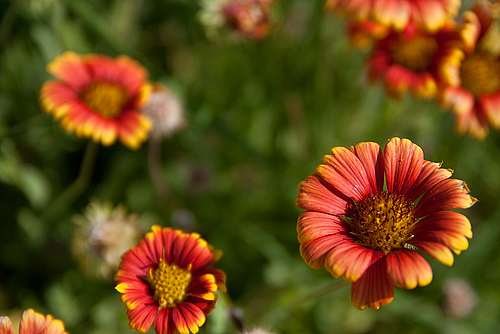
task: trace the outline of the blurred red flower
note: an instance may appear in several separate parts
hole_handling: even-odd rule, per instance
[[[48,113],[52,113],[55,119],[61,119],[61,126],[67,132],[74,132],[77,137],[91,138],[96,142],[100,142],[105,146],[112,145],[118,139],[125,145],[131,149],[138,149],[147,138],[151,127],[151,121],[144,115],[140,113],[139,109],[145,102],[151,90],[151,85],[147,82],[148,72],[140,64],[126,56],[120,56],[114,59],[101,55],[90,54],[82,55],[69,51],[57,57],[47,65],[47,71],[59,80],[57,81],[47,81],[41,88],[41,104]]]

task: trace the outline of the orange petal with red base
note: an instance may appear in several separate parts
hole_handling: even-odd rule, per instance
[[[415,288],[417,285],[422,286],[428,285],[432,280],[432,270],[428,262],[419,254],[415,250],[403,249],[392,249],[387,255],[387,274],[390,281],[396,286],[400,288],[411,289]]]
[[[318,211],[333,215],[341,215],[345,213],[346,204],[347,202],[338,195],[333,193],[334,189],[327,188],[327,185],[322,182],[326,182],[316,174],[312,174],[303,181],[300,182],[298,188],[298,194],[295,201],[296,206],[299,208],[312,211]]]
[[[386,258],[381,251],[373,253],[378,256],[373,259],[373,263],[365,272],[363,276],[351,285],[351,303],[357,308],[361,310],[365,309],[367,306],[372,309],[379,309],[380,307],[389,303],[393,300],[394,294],[394,287],[387,277],[387,271]]]
[[[402,194],[406,193],[416,181],[421,171],[424,162],[422,149],[407,139],[393,138],[387,144],[384,151],[385,171],[387,188],[388,192],[393,192],[398,191]]]

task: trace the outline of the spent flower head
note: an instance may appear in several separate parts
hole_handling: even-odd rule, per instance
[[[102,204],[101,202],[93,201],[85,209],[83,215],[77,215],[73,218],[77,226],[74,233],[72,248],[73,253],[80,263],[82,267],[88,274],[103,278],[110,278],[116,273],[121,257],[127,250],[135,245],[143,234],[143,230],[138,223],[140,217],[136,214],[128,215],[125,207],[121,206],[114,207],[111,203]]]

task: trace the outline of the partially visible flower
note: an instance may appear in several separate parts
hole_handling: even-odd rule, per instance
[[[222,251],[214,251],[210,245],[196,233],[186,234],[179,230],[173,230],[155,225],[140,243],[128,251],[122,258],[120,269],[115,278],[117,282],[116,290],[122,293],[121,300],[126,303],[127,313],[130,328],[144,334],[154,323],[155,333],[160,334],[187,333],[191,332],[196,333],[206,320],[206,315],[214,309],[217,299],[216,290],[225,291],[225,275],[221,270],[210,267],[222,256]]]
[[[260,39],[267,35],[270,27],[269,20],[271,5],[274,0],[229,0],[223,5],[221,10],[225,18],[227,25],[236,31],[243,35],[251,38]]]
[[[372,21],[399,30],[403,30],[411,21],[422,29],[430,31],[436,31],[445,25],[447,21],[456,16],[461,5],[461,0],[327,0],[325,7],[331,12],[345,16],[358,21]]]
[[[449,317],[458,319],[463,318],[469,315],[477,304],[479,298],[468,282],[462,279],[450,279],[445,284],[443,288],[444,299],[443,304],[446,313]]]
[[[80,260],[81,265],[86,272],[92,275],[96,275],[103,278],[110,278],[116,273],[121,257],[127,250],[136,245],[143,233],[142,229],[138,223],[139,216],[135,214],[127,215],[126,209],[121,206],[114,207],[110,202],[105,204],[95,201],[89,204],[85,209],[83,215],[78,215],[73,218],[78,227],[75,229],[72,247],[73,254]]]
[[[148,72],[140,64],[126,56],[120,56],[114,59],[101,55],[90,54],[86,55],[80,55],[74,52],[67,51],[47,65],[47,71],[53,75],[59,81],[48,81],[42,86],[40,98],[43,108],[56,119],[61,120],[61,127],[67,132],[74,132],[77,137],[88,138],[105,146],[112,145],[118,139],[130,149],[138,149],[147,138],[151,127],[151,121],[139,112],[139,108],[143,106],[151,89],[151,85],[147,82]]]
[[[171,91],[161,85],[155,84],[152,93],[150,94],[146,103],[142,109],[142,113],[149,117],[152,121],[153,127],[151,134],[152,137],[160,138],[169,136],[186,125],[186,121],[184,117],[184,112],[183,107],[180,101]]]
[[[432,279],[432,270],[429,264],[417,250],[419,249],[444,264],[451,266],[454,260],[452,253],[459,254],[468,248],[468,238],[472,237],[470,221],[463,215],[449,210],[467,208],[473,205],[477,200],[471,196],[464,181],[450,178],[453,171],[441,168],[440,164],[425,160],[421,148],[406,139],[393,138],[386,144],[384,152],[377,143],[363,142],[351,148],[336,147],[331,150],[331,155],[325,155],[314,173],[299,184],[296,206],[306,210],[298,219],[297,228],[301,255],[308,265],[317,270],[323,266],[336,278],[342,278],[351,283],[351,298],[353,305],[359,309],[369,308],[376,309],[393,301],[394,286],[407,289],[428,285]]]
[[[45,316],[36,312],[32,309],[28,309],[23,312],[19,327],[19,334],[68,334],[66,333],[63,322],[55,319],[50,315]],[[0,334],[14,334],[14,331],[11,320],[6,316],[0,316]]]
[[[439,98],[440,103],[443,108],[451,108],[456,117],[457,131],[461,134],[469,134],[481,140],[487,136],[490,123],[496,130],[500,129],[500,23],[500,3],[490,3],[486,1],[480,1],[469,11],[465,12],[464,16],[468,23],[469,28],[463,31],[463,46],[441,62],[439,68],[439,72],[441,83]]]
[[[434,98],[438,92],[436,78],[437,65],[442,58],[448,56],[457,48],[457,44],[460,38],[459,26],[452,22],[432,34],[418,29],[412,22],[401,32],[392,30],[388,35],[377,43],[367,61],[369,77],[372,82],[381,80],[388,95],[395,99],[400,99],[406,91],[419,98],[428,99]]]
[[[386,37],[389,33],[390,29],[380,24],[374,22],[368,21],[359,22],[357,21],[349,20],[346,24],[346,30],[350,41],[353,45],[359,49],[368,49],[372,47],[374,43]]]

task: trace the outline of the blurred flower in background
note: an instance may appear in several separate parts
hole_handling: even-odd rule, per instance
[[[97,201],[92,201],[85,209],[83,215],[78,215],[73,218],[77,226],[74,233],[72,248],[73,253],[80,263],[85,272],[93,276],[109,279],[116,273],[121,257],[127,250],[136,245],[143,233],[142,229],[138,223],[139,217],[137,214],[127,215],[126,209],[122,206],[115,207],[110,203],[103,204]]]
[[[126,146],[131,149],[138,149],[147,138],[151,127],[151,122],[146,116],[141,114],[138,109],[143,106],[151,90],[151,85],[147,82],[148,72],[140,64],[126,56],[120,56],[114,59],[101,55],[90,54],[86,55],[80,55],[74,52],[67,51],[47,65],[47,71],[53,75],[59,81],[47,81],[42,87],[40,97],[42,106],[48,113],[52,113],[55,119],[61,119],[61,127],[67,132],[74,132],[77,137],[92,138],[94,142],[100,142],[105,146],[111,145],[118,139]]]
[[[121,301],[126,303],[127,317],[130,322],[129,327],[143,334],[154,324],[156,334],[165,334],[198,332],[199,327],[205,323],[206,315],[214,309],[218,296],[214,293],[218,290],[225,291],[225,274],[219,269],[210,268],[222,255],[222,251],[214,251],[210,245],[196,233],[186,234],[179,230],[174,230],[154,225],[151,230],[139,244],[124,255],[120,264],[120,269],[115,278],[117,282],[116,290],[122,293]]]
[[[170,136],[180,129],[186,126],[186,121],[184,117],[184,110],[180,101],[171,91],[159,84],[154,84],[153,89],[141,111],[145,115],[149,117],[152,122],[153,127],[150,135],[158,139]]]
[[[464,215],[447,210],[471,207],[476,202],[463,181],[449,178],[452,174],[451,170],[440,168],[440,164],[424,160],[423,151],[416,145],[406,139],[393,138],[387,144],[383,153],[377,143],[364,142],[350,148],[338,147],[332,149],[331,154],[323,157],[323,164],[316,168],[316,172],[299,184],[296,204],[299,208],[307,210],[299,217],[297,227],[301,255],[311,268],[318,269],[324,266],[336,278],[342,277],[351,283],[351,298],[353,305],[360,309],[368,308],[376,309],[392,301],[394,294],[394,286],[407,289],[428,285],[432,279],[432,269],[426,260],[417,252],[418,248],[442,263],[451,266],[454,260],[450,249],[457,254],[468,248],[468,238],[472,237],[471,224]]]
[[[479,139],[483,139],[488,135],[490,123],[496,130],[500,129],[500,3],[492,3],[485,1],[479,1],[472,7],[472,11],[465,12],[464,16],[470,25],[474,25],[474,29],[469,29],[463,33],[464,41],[463,47],[452,55],[447,61],[442,63],[439,70],[443,86],[439,98],[441,105],[445,108],[451,108],[456,117],[457,131],[462,134],[469,134]]]
[[[478,297],[477,295],[469,283],[465,280],[456,278],[457,279],[451,279],[446,281],[443,287],[444,300],[443,305],[446,313],[449,317],[457,319],[467,317],[477,305],[478,301]]]
[[[461,0],[327,0],[325,7],[331,12],[352,18],[359,21],[364,21],[369,20],[387,26],[393,27],[397,30],[402,30],[406,27],[408,23],[412,22],[421,28],[430,31],[435,31],[445,25],[447,20],[456,16],[461,5]]]
[[[391,31],[387,36],[376,43],[372,52],[367,61],[369,77],[372,82],[382,80],[387,94],[394,99],[400,99],[407,90],[415,97],[426,99],[434,98],[437,93],[436,71],[437,65],[443,57],[450,55],[457,47],[457,42],[460,36],[459,31],[460,26],[451,21],[446,25],[432,33],[420,30],[415,24],[409,23],[403,31]]]
[[[225,3],[222,8],[222,12],[225,17],[227,25],[231,28],[245,36],[257,39],[261,39],[267,35],[269,31],[269,17],[271,5],[274,0],[230,0]]]
[[[45,316],[36,312],[32,309],[28,309],[23,312],[19,326],[19,331],[15,333],[24,334],[68,334],[65,330],[63,322],[55,319],[50,315]],[[14,334],[14,331],[11,320],[5,316],[0,316],[0,334]]]
[[[207,34],[212,37],[217,33],[215,31],[225,25],[240,36],[253,39],[261,39],[268,35],[270,27],[270,14],[272,5],[275,0],[204,0],[202,4],[202,10],[199,14],[200,21],[207,27]]]

